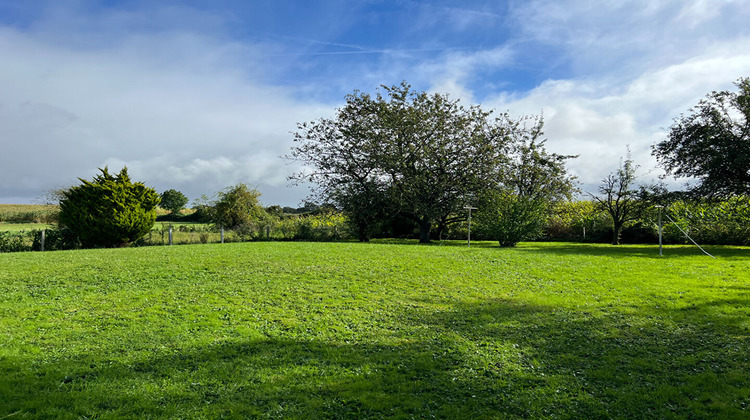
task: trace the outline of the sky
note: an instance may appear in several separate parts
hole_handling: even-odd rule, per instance
[[[289,153],[297,123],[333,116],[347,94],[357,91],[370,92],[406,81],[416,90],[450,95],[452,99],[516,116],[544,115],[547,151],[580,156],[567,164],[583,191],[595,192],[601,180],[616,169],[629,146],[641,182],[655,182],[662,173],[651,154],[651,145],[665,139],[671,124],[713,90],[734,90],[733,81],[750,75],[750,3],[746,0],[613,0],[605,2],[586,0],[339,1],[241,0],[171,1],[0,0],[0,203],[35,203],[49,190],[77,184],[79,178],[90,179],[104,166],[115,172],[127,165],[131,177],[159,191],[176,188],[193,200],[242,182],[258,188],[264,205],[299,206],[308,195],[308,186],[289,186],[288,175],[300,170],[299,164],[283,157]],[[680,189],[685,180],[667,179],[670,189]]]

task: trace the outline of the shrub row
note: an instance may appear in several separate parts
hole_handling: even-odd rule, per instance
[[[689,241],[675,224],[684,230],[698,243],[709,245],[750,245],[750,200],[744,197],[737,197],[719,202],[692,202],[677,200],[665,208],[663,220],[663,243],[668,244],[685,244]],[[353,239],[357,237],[348,224],[346,218],[338,212],[327,211],[314,214],[285,216],[281,218],[271,217],[244,225],[236,229],[225,231],[224,242],[268,240],[332,241]],[[560,203],[547,221],[541,241],[571,241],[605,243],[611,240],[612,233],[611,220],[607,214],[598,210],[592,201]],[[654,243],[658,242],[657,210],[652,208],[643,212],[638,220],[627,224],[622,233],[622,243]],[[173,243],[214,243],[220,241],[219,229],[210,225],[177,225],[173,230]],[[0,232],[0,252],[11,252],[39,250],[41,242],[41,231],[16,233]],[[45,250],[76,249],[82,246],[71,232],[57,229],[46,229]],[[168,243],[169,224],[161,224],[136,242],[135,246],[163,245]],[[468,234],[468,224],[464,222],[450,225],[438,239],[465,239]],[[471,237],[476,240],[493,239],[484,237],[474,224]],[[415,236],[416,231],[400,227],[400,237]]]
[[[684,230],[696,242],[708,245],[750,245],[750,199],[746,197],[735,197],[722,201],[695,201],[677,200],[666,206],[663,210],[662,224],[663,228],[663,242],[667,244],[688,244],[689,240],[680,229]],[[608,242],[612,236],[612,223],[609,215],[596,209],[594,203],[586,201],[561,203],[550,218],[545,229],[544,240],[563,241]],[[658,209],[651,207],[641,213],[639,218],[626,225],[622,233],[622,243],[658,243]]]
[[[271,219],[244,225],[236,229],[225,231],[224,242],[239,242],[265,240],[284,240],[329,241],[352,239],[352,235],[346,223],[345,217],[336,212],[323,212],[318,214],[289,216],[281,219]],[[173,225],[169,223],[161,223],[132,245],[137,246],[146,246],[165,245],[169,243],[169,227],[173,228],[173,244],[217,243],[221,241],[220,229],[211,225]],[[0,252],[15,252],[41,250],[41,230],[33,230],[26,232],[0,232]],[[82,245],[72,232],[65,229],[51,228],[45,230],[45,250],[79,249]]]

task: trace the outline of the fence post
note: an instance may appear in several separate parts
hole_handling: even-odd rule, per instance
[[[224,229],[222,226],[220,230],[221,243],[223,244],[224,242]]]
[[[46,229],[44,229],[41,231],[40,250],[42,252],[44,252],[45,248]]]
[[[173,229],[171,225],[169,228],[169,238],[168,236],[169,241],[169,245],[173,245]]]

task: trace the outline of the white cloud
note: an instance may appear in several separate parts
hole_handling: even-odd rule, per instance
[[[297,103],[290,90],[257,84],[246,74],[245,68],[236,66],[237,54],[250,61],[254,60],[253,49],[229,45],[209,37],[175,34],[150,38],[140,35],[113,48],[74,48],[57,45],[53,40],[5,28],[0,30],[0,51],[4,64],[0,69],[0,133],[4,157],[0,166],[0,190],[23,189],[41,194],[43,190],[76,182],[77,177],[91,178],[97,168],[108,164],[113,171],[128,164],[132,177],[162,189],[178,187],[191,197],[208,194],[238,182],[280,185],[293,168],[278,156],[288,153],[297,121],[314,119],[331,112],[332,105]],[[284,198],[284,204],[296,204],[300,197]]]
[[[545,118],[545,133],[549,139],[547,146],[552,151],[565,154],[580,154],[579,158],[571,162],[569,166],[589,188],[616,168],[628,145],[632,150],[634,161],[641,166],[645,181],[650,181],[664,172],[656,169],[656,161],[650,154],[652,145],[665,139],[673,118],[688,112],[706,94],[714,90],[731,90],[733,81],[750,71],[750,39],[743,38],[718,44],[710,53],[644,73],[625,83],[616,78],[598,77],[576,80],[547,81],[524,95],[498,95],[485,103],[499,110],[510,110],[515,115],[543,113]],[[674,188],[678,182],[670,181]]]
[[[516,4],[512,12],[523,38],[530,42],[537,42],[559,48],[569,60],[571,68],[578,76],[595,73],[621,74],[625,73],[636,74],[651,70],[656,66],[666,66],[708,53],[715,48],[716,43],[750,35],[750,29],[746,23],[750,16],[747,1],[668,0],[655,2],[647,0],[595,2],[584,0],[556,1],[546,0],[533,0]]]

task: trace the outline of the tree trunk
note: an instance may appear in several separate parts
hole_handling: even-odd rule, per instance
[[[430,241],[431,220],[426,216],[421,219],[419,223],[420,232],[420,236],[419,243],[429,243]]]
[[[442,241],[443,234],[445,230],[446,226],[446,225],[441,222],[441,223],[438,224],[437,229],[437,237],[439,241]]]
[[[615,223],[613,227],[613,234],[612,245],[620,245],[620,233],[622,228],[622,224],[619,224]]]
[[[359,241],[362,242],[369,242],[370,239],[368,234],[367,233],[368,227],[367,223],[359,222],[358,225]]]

